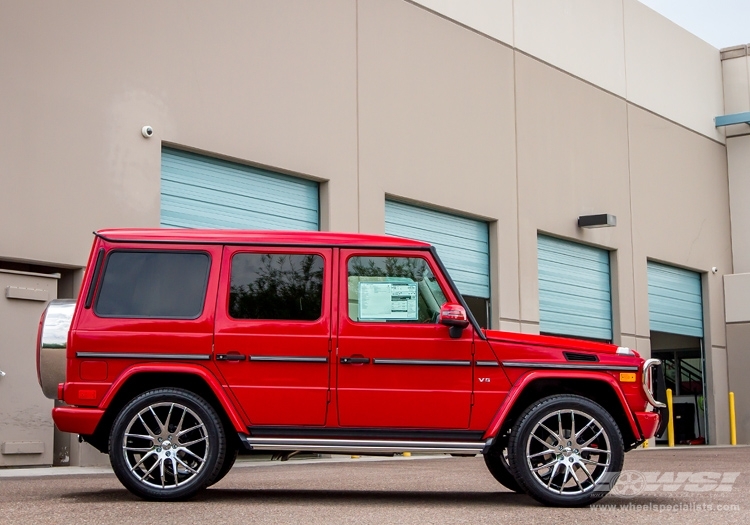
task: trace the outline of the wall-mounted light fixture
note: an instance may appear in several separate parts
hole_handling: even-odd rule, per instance
[[[598,214],[596,215],[586,215],[578,217],[578,226],[581,228],[595,228],[616,226],[616,216],[609,214]]]

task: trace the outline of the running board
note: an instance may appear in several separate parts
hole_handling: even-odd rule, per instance
[[[426,453],[482,454],[489,450],[493,440],[475,442],[445,441],[374,440],[354,439],[311,439],[289,438],[257,437],[240,433],[239,437],[248,450],[261,451],[302,451],[322,453],[366,454],[392,454],[405,452]]]

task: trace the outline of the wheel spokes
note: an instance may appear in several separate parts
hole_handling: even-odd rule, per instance
[[[559,495],[574,495],[592,491],[596,485],[608,471],[611,461],[609,437],[603,425],[590,415],[577,409],[561,409],[548,414],[539,419],[526,438],[526,459],[527,465],[533,476],[545,489]],[[553,431],[554,426],[558,432]]]
[[[189,408],[179,403],[170,402],[150,404],[132,417],[123,435],[122,452],[129,470],[140,482],[151,487],[168,490],[184,485],[203,471],[209,456],[210,445],[207,427],[199,416]],[[179,436],[192,436],[189,442],[181,443]],[[179,411],[180,416],[176,426],[172,423],[177,417]],[[154,425],[158,425],[160,432],[154,432]],[[148,448],[144,442],[151,443]]]

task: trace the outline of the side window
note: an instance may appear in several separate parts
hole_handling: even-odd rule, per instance
[[[191,319],[199,317],[203,309],[210,266],[210,258],[208,254],[200,252],[113,251],[109,255],[106,262],[100,290],[94,308],[95,313],[101,317]]]
[[[441,307],[446,301],[446,297],[425,259],[414,257],[384,257],[365,256],[350,258],[348,262],[348,304],[349,316],[353,321],[372,322],[387,322],[436,323]]]
[[[322,309],[324,259],[320,256],[309,254],[238,253],[232,258],[229,309],[230,317],[237,319],[313,321],[320,318]]]

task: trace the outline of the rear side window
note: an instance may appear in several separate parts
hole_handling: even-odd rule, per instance
[[[287,320],[312,321],[320,318],[322,309],[323,277],[324,261],[321,256],[310,254],[238,253],[232,258],[229,315],[234,319]]]
[[[187,252],[113,251],[107,259],[101,286],[94,309],[96,314],[103,317],[193,319],[199,317],[203,309],[210,265],[209,255],[201,252]]]

